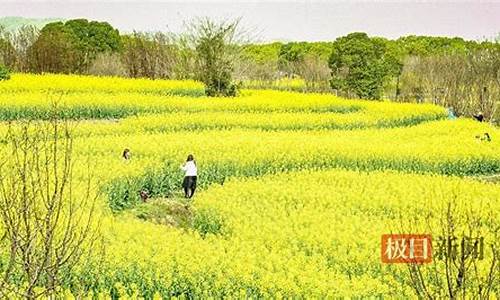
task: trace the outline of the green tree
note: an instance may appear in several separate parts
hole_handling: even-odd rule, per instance
[[[88,21],[84,19],[68,20],[66,23],[60,22],[49,23],[42,29],[37,39],[29,49],[29,58],[31,67],[31,71],[38,72],[84,73],[99,53],[110,52],[118,52],[121,48],[121,41],[119,32],[106,22],[102,22]]]
[[[191,25],[190,30],[190,38],[195,50],[197,68],[198,72],[197,76],[205,85],[205,91],[208,96],[236,96],[238,88],[233,81],[232,74],[234,70],[234,64],[240,55],[241,48],[238,44],[239,35],[238,28],[239,21],[230,21],[216,22],[209,19],[201,19]]]
[[[388,74],[388,68],[384,59],[386,48],[385,42],[381,39],[369,38],[366,33],[352,33],[344,37],[338,38],[333,45],[332,53],[329,60],[329,65],[332,71],[331,87],[345,93],[349,96],[353,95],[357,97],[371,99],[377,99],[381,97],[384,82]]]
[[[403,48],[406,55],[415,56],[443,55],[448,54],[466,54],[473,50],[477,49],[480,45],[479,43],[472,41],[465,41],[461,38],[455,37],[456,38],[440,37],[421,36],[409,35],[411,36],[402,37],[395,41]]]
[[[298,62],[302,60],[309,49],[309,44],[306,42],[291,42],[282,45],[280,49],[279,55],[280,65],[289,63]]]
[[[247,44],[242,46],[242,55],[240,65],[241,74],[239,80],[255,80],[259,82],[258,85],[265,86],[271,85],[274,80],[278,77],[278,64],[279,52],[282,44],[278,42],[263,44]]]
[[[34,72],[71,73],[75,71],[79,60],[80,60],[80,54],[77,50],[78,41],[76,35],[61,22],[54,22],[46,25],[41,31],[37,39],[28,49],[28,59],[30,67],[30,71]]]
[[[384,93],[387,95],[394,95],[394,99],[398,100],[401,93],[401,85],[400,81],[401,75],[403,68],[406,55],[403,48],[401,46],[397,41],[390,40],[386,40],[386,50],[384,56],[384,62],[385,62],[388,74],[388,77],[384,85]]]
[[[80,59],[77,67],[77,71],[84,72],[96,57],[98,53],[109,52],[116,52],[120,50],[122,46],[119,31],[106,22],[89,21],[85,19],[74,19],[66,22],[64,26],[72,32],[76,37],[77,42],[76,45]]]
[[[282,47],[282,43],[278,42],[272,42],[274,43],[258,44],[247,44],[242,47],[243,52],[246,57],[254,60],[258,63],[264,63],[268,61],[275,61],[278,59],[281,47]]]

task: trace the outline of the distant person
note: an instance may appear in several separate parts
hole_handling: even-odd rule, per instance
[[[183,181],[182,186],[184,190],[185,198],[192,198],[196,189],[197,177],[197,168],[196,163],[192,154],[189,154],[188,156],[185,164],[180,166],[180,167],[184,172],[185,170],[185,176]]]
[[[491,140],[491,135],[490,137],[489,133],[485,132],[482,136],[478,135],[476,135],[476,139],[479,139],[481,141],[485,141],[490,142]]]
[[[122,158],[127,161],[130,160],[131,156],[131,154],[130,149],[126,148],[125,148],[122,155]]]
[[[451,120],[455,120],[457,118],[453,108],[452,107],[448,107],[447,109],[448,119]]]
[[[141,198],[144,203],[148,201],[147,200],[149,197],[149,192],[148,194],[147,190],[141,190],[140,193],[139,192]]]
[[[480,122],[483,122],[484,118],[484,116],[482,112],[478,112],[477,114],[473,115],[473,118]]]
[[[489,133],[485,132],[481,138],[482,141],[485,141],[490,142],[491,141],[491,137],[490,137]]]

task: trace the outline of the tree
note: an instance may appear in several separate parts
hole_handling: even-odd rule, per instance
[[[433,261],[432,266],[428,266],[417,263],[408,263],[407,284],[412,287],[418,299],[489,299],[498,294],[498,283],[500,279],[500,228],[497,223],[492,207],[477,209],[467,208],[466,212],[455,203],[449,203],[434,215],[430,214],[424,218],[427,229],[438,231],[437,244],[433,249]],[[411,224],[416,221],[410,221],[410,223],[403,225],[402,232],[415,232],[417,224]]]
[[[122,46],[119,31],[106,22],[89,21],[85,19],[74,19],[66,22],[64,26],[74,34],[77,40],[76,47],[79,53],[80,59],[76,68],[76,72],[85,72],[90,65],[99,53],[107,53],[116,52],[120,50]]]
[[[279,59],[278,61],[280,70],[290,77],[297,73],[297,65],[302,62],[306,53],[308,49],[308,43],[304,42],[290,42],[282,45],[279,52]]]
[[[384,62],[385,62],[388,74],[388,77],[385,83],[384,90],[385,94],[394,95],[394,98],[397,102],[401,93],[401,74],[403,69],[404,63],[405,53],[400,44],[395,41],[386,40],[386,49],[384,57]],[[394,92],[390,93],[392,89]]]
[[[28,72],[30,69],[30,64],[28,55],[28,51],[38,38],[39,33],[39,29],[34,26],[28,26],[21,26],[16,32],[10,34],[10,41],[15,50],[15,56],[16,54],[15,64],[12,68],[18,72]]]
[[[134,32],[133,34],[122,37],[123,48],[122,55],[124,63],[131,77],[145,77],[153,79],[162,78],[172,78],[176,76],[175,65],[178,59],[178,48],[174,43],[173,39],[168,35],[160,32],[154,33],[146,33]]]
[[[305,59],[309,60],[313,57],[317,57],[320,61],[327,61],[331,53],[332,43],[326,42],[292,42],[281,45],[279,54],[279,58],[280,70],[290,75],[296,74],[298,70],[298,66],[303,63]]]
[[[216,22],[209,19],[200,19],[189,26],[189,39],[195,51],[196,59],[197,78],[205,84],[205,91],[208,96],[235,96],[237,93],[237,87],[233,80],[234,63],[239,57],[241,49],[239,46],[241,36],[238,30],[239,21],[228,21]]]
[[[327,61],[316,55],[312,54],[306,54],[302,61],[297,64],[297,72],[301,78],[303,78],[306,84],[306,90],[313,91],[329,91],[329,83],[331,71],[328,66]]]
[[[12,34],[11,33],[6,31],[1,25],[0,28],[0,65],[2,64],[7,67],[12,69],[15,65],[16,61],[16,51],[11,42],[12,38]]]
[[[0,269],[0,294],[1,298],[18,297],[32,299],[54,295],[61,282],[63,275],[79,262],[87,246],[91,248],[98,229],[94,221],[96,198],[91,189],[90,180],[79,193],[75,193],[73,182],[73,143],[68,125],[55,119],[49,123],[26,123],[11,125],[5,138],[4,158],[0,164],[0,242],[6,258]]]
[[[252,86],[263,86],[270,85],[277,79],[279,74],[278,65],[278,59],[279,51],[282,43],[276,42],[275,43],[265,44],[247,44],[242,46],[242,54],[238,63],[235,67],[236,71],[236,79],[241,81],[246,80],[252,81]]]
[[[357,97],[371,99],[376,99],[381,98],[382,88],[388,74],[388,70],[384,60],[385,48],[385,43],[380,39],[370,39],[366,33],[352,33],[344,37],[338,38],[333,45],[332,53],[329,60],[329,65],[332,71],[331,87],[345,93],[349,96],[353,95]]]
[[[77,69],[78,63],[81,59],[81,53],[77,50],[78,42],[77,36],[61,22],[54,22],[46,25],[41,31],[36,41],[28,48],[28,58],[30,66],[30,71],[44,73],[42,72],[63,73],[74,73]]]
[[[486,120],[498,122],[500,114],[498,107],[498,100],[500,96],[500,49],[482,49],[466,54],[435,55],[424,57],[412,57],[406,61],[401,76],[401,82],[402,100],[407,101],[432,102],[432,103],[452,108],[459,115],[471,116],[481,110]]]
[[[84,19],[76,19],[65,22],[56,22],[45,25],[37,39],[29,48],[29,59],[32,72],[79,73],[85,73],[93,61],[99,53],[116,52],[121,49],[121,41],[118,30],[114,29],[112,26],[105,22],[88,21]]]
[[[125,77],[129,76],[125,65],[122,61],[121,56],[117,53],[101,53],[97,55],[97,56],[89,67],[87,73],[92,75],[103,76],[112,76]]]

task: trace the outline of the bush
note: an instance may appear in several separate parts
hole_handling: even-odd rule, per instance
[[[96,58],[92,63],[89,68],[87,73],[92,75],[103,76],[110,76],[127,77],[128,73],[121,59],[119,54],[107,52],[105,53],[98,54]]]
[[[238,87],[236,84],[232,83],[228,80],[223,80],[225,81],[218,81],[212,82],[206,85],[205,92],[207,96],[212,97],[232,97],[236,96],[238,91]]]
[[[212,234],[216,235],[219,234],[223,234],[224,221],[220,215],[214,210],[209,209],[205,209],[197,212],[194,217],[193,222],[193,227],[204,239],[208,234]]]
[[[202,19],[191,25],[191,33],[190,38],[193,44],[196,55],[196,63],[199,74],[197,75],[198,79],[206,85],[205,91],[207,96],[214,97],[231,97],[236,96],[238,88],[233,82],[234,63],[240,55],[241,47],[235,47],[239,38],[238,27],[238,21],[226,22],[217,23],[208,19]]]
[[[10,78],[10,70],[4,66],[0,64],[0,81],[5,80],[9,80]]]

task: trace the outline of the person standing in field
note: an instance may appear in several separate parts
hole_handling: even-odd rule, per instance
[[[448,119],[453,120],[455,120],[457,118],[453,108],[452,107],[448,107],[447,109]]]
[[[484,118],[484,116],[482,112],[478,112],[476,115],[473,115],[473,118],[476,120],[480,122],[483,122]]]
[[[130,160],[131,156],[131,154],[130,149],[126,148],[125,148],[122,155],[122,158],[126,161]]]
[[[185,164],[180,166],[180,167],[184,172],[185,170],[185,176],[183,181],[182,186],[184,189],[185,198],[192,198],[196,189],[197,177],[197,168],[196,163],[192,154],[189,154],[188,156]]]

